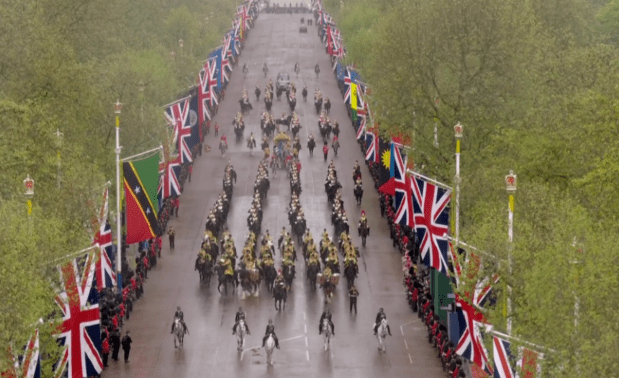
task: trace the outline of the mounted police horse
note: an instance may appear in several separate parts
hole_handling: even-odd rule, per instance
[[[272,334],[269,334],[265,343],[265,347],[267,360],[267,365],[273,365],[272,358],[273,351],[275,348],[275,342],[274,338]]]
[[[244,343],[245,337],[246,335],[250,334],[247,326],[244,319],[241,318],[236,329],[235,333],[237,337],[237,350],[242,352]]]
[[[386,319],[382,319],[378,328],[377,333],[377,337],[379,344],[378,348],[380,352],[386,352],[386,338],[388,334],[388,324]]]
[[[200,278],[200,282],[205,281],[208,287],[210,287],[210,281],[212,274],[212,262],[207,260],[203,260],[199,255],[196,260],[195,266],[195,270],[198,270]]]
[[[294,265],[285,265],[283,268],[283,275],[287,290],[290,290],[294,279],[296,274],[296,269]]]
[[[182,323],[179,318],[175,318],[173,328],[174,347],[177,348],[177,340],[178,342],[178,347],[183,347],[183,342],[185,331],[185,330]]]
[[[327,351],[330,347],[330,340],[332,336],[331,327],[328,319],[326,317],[322,320],[321,327],[321,333],[323,334],[324,338],[324,350]]]
[[[345,266],[344,273],[345,276],[347,280],[349,290],[354,284],[354,282],[358,274],[358,265],[355,263],[349,263],[349,264]]]
[[[268,265],[263,268],[263,273],[265,278],[265,282],[267,287],[267,290],[271,292],[273,291],[274,282],[277,275],[276,268],[272,265]]]

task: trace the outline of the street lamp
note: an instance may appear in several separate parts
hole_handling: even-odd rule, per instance
[[[513,228],[514,206],[514,196],[517,186],[517,177],[511,169],[510,172],[505,178],[506,188],[509,198],[508,231],[508,239],[509,243],[508,248],[508,271],[510,278],[512,274],[512,260],[513,240]],[[511,286],[508,285],[507,289],[508,293],[507,302],[507,331],[508,335],[511,335],[512,323],[510,316],[511,316],[511,292],[512,294]]]
[[[118,288],[120,293],[122,287],[121,266],[121,239],[122,241],[121,232],[121,214],[120,209],[121,205],[120,186],[120,157],[121,149],[119,141],[119,127],[120,123],[119,119],[123,105],[118,101],[114,105],[114,112],[116,115],[115,121],[116,129],[116,146],[115,150],[116,158],[116,210],[117,219],[116,217],[117,229],[117,255],[116,264]]]
[[[64,134],[59,131],[59,129],[57,129],[57,131],[53,134],[56,136],[57,158],[58,167],[57,168],[57,185],[60,189],[61,181],[60,175],[61,165],[61,150],[63,142],[63,138]]]
[[[34,195],[34,180],[30,178],[28,173],[27,178],[23,181],[25,189],[25,190],[24,194],[27,200],[28,214],[29,216],[32,212],[32,201],[31,201]]]
[[[455,136],[456,140],[456,169],[455,182],[456,186],[455,195],[455,227],[456,249],[459,242],[459,212],[460,176],[460,151],[461,141],[463,134],[463,126],[458,122],[454,127]]]

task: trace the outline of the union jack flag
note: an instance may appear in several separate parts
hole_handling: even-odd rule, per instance
[[[510,342],[501,338],[494,336],[493,339],[494,378],[516,378],[515,369],[515,357],[511,354]]]
[[[94,285],[97,258],[95,252],[89,252],[82,258],[76,259],[59,268],[64,289],[55,299],[63,315],[62,324],[59,328],[59,333],[55,336],[60,344],[65,347],[58,364],[57,364],[54,377],[63,377],[66,373],[69,378],[80,378],[94,376],[100,374],[103,369],[103,365],[100,354],[101,347],[100,332],[100,315],[98,301],[98,294]]]
[[[519,348],[520,359],[516,357],[511,350],[511,343],[502,338],[493,335],[494,378],[534,378],[541,375],[541,366],[538,362],[542,358],[542,354],[522,347]]]
[[[108,221],[107,215],[108,213],[108,189],[106,188],[104,192],[104,200],[100,215],[99,223],[100,225],[99,231],[94,235],[94,244],[99,245],[100,255],[99,260],[96,266],[96,274],[97,290],[100,291],[104,288],[109,287],[115,287],[116,283],[116,275],[114,269],[115,248],[112,243],[112,236],[111,227]]]
[[[192,127],[189,116],[190,112],[190,97],[186,97],[175,102],[168,106],[165,111],[165,117],[169,124],[174,127],[174,140],[177,141],[178,150],[182,163],[192,162],[191,148],[193,145],[190,146],[191,142],[188,140],[191,136]]]
[[[458,343],[455,350],[457,354],[473,362],[479,367],[491,375],[493,371],[488,362],[488,354],[483,343],[483,337],[482,330],[488,327],[486,318],[480,311],[456,294],[456,312],[459,325],[459,336]]]
[[[211,120],[211,117],[209,109],[209,97],[208,80],[206,70],[202,69],[199,74],[198,78],[199,82],[197,90],[198,102],[199,109],[198,110],[199,124],[202,126],[203,122]]]
[[[365,158],[368,161],[372,161],[378,164],[379,158],[378,136],[374,132],[370,131],[366,131],[366,144],[367,148]]]
[[[173,196],[180,196],[181,192],[178,178],[180,175],[181,169],[181,165],[180,156],[178,156],[173,160],[171,160],[165,163],[164,164],[163,174],[160,177],[160,181],[158,189],[158,196],[161,204],[163,201],[163,199]],[[161,170],[161,164],[160,167]]]
[[[218,100],[216,91],[217,87],[216,70],[216,61],[213,59],[209,59],[205,64],[202,77],[204,89],[207,95],[207,99],[209,102],[211,107],[218,105]]]
[[[390,164],[390,174],[393,178],[395,189],[395,205],[396,209],[395,222],[402,225],[411,226],[413,225],[413,211],[412,198],[411,178],[406,176],[406,166],[402,159],[399,148],[392,141],[391,145]]]
[[[224,43],[222,49],[222,61],[221,65],[222,69],[222,82],[225,83],[229,82],[228,71],[232,72],[232,66],[230,62],[230,59],[228,50],[229,44],[227,44],[224,39]]]
[[[357,130],[356,139],[358,140],[364,137],[365,137],[366,125],[366,117],[361,117],[359,126]]]
[[[222,52],[223,48],[220,46],[211,52],[208,57],[209,59],[213,59],[215,63],[215,67],[213,75],[217,81],[217,90],[220,90],[222,87],[222,79],[223,75],[222,70],[223,72],[222,65]]]
[[[17,357],[13,355],[11,348],[9,348],[9,357],[14,361],[13,365],[6,370],[0,373],[1,378],[41,378],[41,367],[39,349],[39,331],[37,328],[34,335],[29,340],[25,346],[23,355],[17,356]]]
[[[427,266],[434,268],[447,276],[448,268],[447,260],[448,246],[448,242],[445,236],[448,232],[449,214],[447,209],[450,199],[451,190],[441,188],[426,181],[418,177],[411,178],[413,195],[414,222],[415,228],[420,245],[421,258]]]
[[[471,252],[466,255],[465,265],[466,269],[466,279],[471,280],[476,279],[477,281],[474,287],[473,294],[469,291],[464,291],[464,297],[480,309],[485,307],[487,304],[492,305],[493,295],[493,289],[500,279],[499,275],[495,274],[490,277],[486,277],[480,280],[477,277],[482,268],[482,259],[475,252]],[[456,287],[460,287],[464,282],[463,278],[464,270],[459,257],[454,250],[453,244],[449,241],[449,251],[454,270],[456,282]]]

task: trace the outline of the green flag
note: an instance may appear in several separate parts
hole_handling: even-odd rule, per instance
[[[139,160],[131,162],[123,162],[123,167],[125,194],[125,210],[127,223],[127,244],[139,242],[154,237],[158,234],[157,209],[157,192],[159,180],[159,153],[154,153],[152,156]]]

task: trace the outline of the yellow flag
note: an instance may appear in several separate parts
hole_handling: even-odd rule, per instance
[[[350,101],[352,111],[357,109],[357,86],[355,83],[351,83],[351,90]]]

